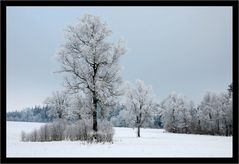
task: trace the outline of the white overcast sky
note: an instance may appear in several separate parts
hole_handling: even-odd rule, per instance
[[[59,63],[55,60],[55,56],[61,45],[64,44],[64,30],[67,25],[76,23],[78,18],[87,13],[93,14],[99,16],[106,22],[113,32],[111,37],[114,42],[121,38],[125,39],[127,43],[128,51],[122,58],[120,63],[123,68],[122,75],[123,79],[133,82],[137,79],[141,79],[148,85],[152,85],[153,90],[160,102],[173,91],[184,94],[189,100],[193,100],[196,104],[200,102],[205,92],[208,91],[220,92],[226,90],[228,85],[232,82],[232,7],[7,7],[7,111],[20,110],[24,108],[42,104],[43,100],[54,91],[63,89],[62,84],[64,79],[61,75],[52,73],[59,69]]]

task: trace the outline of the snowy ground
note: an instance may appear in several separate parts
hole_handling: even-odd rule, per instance
[[[86,144],[79,141],[75,141],[39,142],[21,142],[20,137],[21,131],[29,132],[36,128],[37,128],[44,124],[38,123],[14,122],[7,122],[7,157],[232,157],[232,137],[213,136],[205,135],[197,135],[181,134],[165,133],[164,130],[158,129],[141,129],[141,138],[136,138],[136,129],[124,128],[115,128],[114,143],[96,144]]]

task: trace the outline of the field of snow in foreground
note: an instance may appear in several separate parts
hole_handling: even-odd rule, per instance
[[[29,132],[43,125],[42,123],[11,122],[7,122],[7,157],[232,157],[232,137],[201,135],[180,134],[166,133],[161,129],[141,129],[141,138],[136,138],[136,129],[124,128],[115,128],[114,143],[96,144],[88,144],[78,141],[65,141],[43,142],[21,142],[20,139],[21,131]]]

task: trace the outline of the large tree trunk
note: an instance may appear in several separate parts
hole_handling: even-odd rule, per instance
[[[99,67],[97,67],[95,62],[95,58],[94,57],[93,71],[94,69],[93,80],[93,86],[94,84],[93,93],[93,107],[94,107],[93,111],[92,115],[93,113],[93,131],[96,133],[98,131],[97,122],[97,104],[98,102],[96,94],[96,83],[95,79],[97,72],[97,68]]]
[[[92,115],[93,117],[93,131],[96,132],[98,131],[97,120],[97,110],[96,112],[97,108],[97,102],[96,98],[93,98],[94,107]]]
[[[96,133],[98,131],[97,122],[97,112],[95,110],[93,113],[93,129]]]
[[[217,128],[218,136],[220,133],[220,123],[218,119],[217,121]]]
[[[226,136],[229,136],[228,124],[227,126],[226,124]]]
[[[140,137],[140,126],[138,126],[137,135],[137,137]]]
[[[140,113],[139,116],[136,117],[137,127],[137,137],[140,137],[140,130],[142,118],[142,113]]]

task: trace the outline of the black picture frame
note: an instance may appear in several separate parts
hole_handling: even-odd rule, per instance
[[[1,155],[0,159],[2,163],[238,163],[238,97],[238,1],[234,0],[228,1],[161,1],[156,0],[150,1],[124,1],[126,0],[118,1],[90,1],[85,0],[81,1],[1,1],[1,100],[0,98],[1,104]],[[6,8],[9,6],[75,6],[231,6],[233,9],[233,72],[233,141],[233,158],[63,158],[11,158],[6,156],[6,84],[6,40]]]

